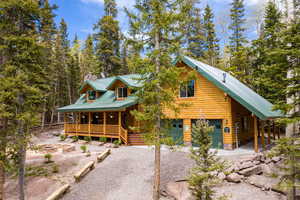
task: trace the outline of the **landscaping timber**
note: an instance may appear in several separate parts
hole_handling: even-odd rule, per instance
[[[50,195],[46,200],[57,200],[59,199],[70,189],[70,185],[68,184],[66,184],[64,185]]]
[[[94,169],[95,162],[93,161],[91,161],[85,165],[81,170],[74,175],[75,181],[78,182],[90,171],[93,169]]]
[[[101,162],[110,154],[111,150],[109,149],[108,149],[102,153],[101,154],[97,156],[97,161],[98,163]]]

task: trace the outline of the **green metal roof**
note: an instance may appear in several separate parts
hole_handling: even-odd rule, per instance
[[[120,110],[131,106],[136,104],[137,102],[137,97],[131,96],[128,97],[124,100],[119,101],[115,100],[115,96],[114,91],[106,91],[101,97],[97,99],[92,103],[87,103],[86,101],[85,94],[81,95],[81,97],[77,100],[75,104],[74,104],[59,108],[58,111],[61,112],[84,111],[97,111],[116,110]]]
[[[238,102],[245,107],[259,118],[263,120],[270,118],[282,117],[284,115],[279,111],[273,111],[273,105],[268,101],[259,95],[251,89],[238,80],[228,73],[224,71],[201,62],[187,56],[183,56],[177,61],[182,61],[190,67],[197,70],[198,72],[211,82]],[[225,82],[223,82],[224,74],[226,74]]]

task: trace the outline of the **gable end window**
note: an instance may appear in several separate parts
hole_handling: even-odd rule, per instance
[[[88,100],[95,100],[96,98],[96,92],[94,91],[88,91]]]
[[[192,80],[187,83],[187,84],[180,87],[180,97],[194,97],[195,89],[195,80]]]
[[[118,88],[117,91],[117,97],[120,98],[126,98],[128,96],[128,92],[126,87],[122,87],[124,88]]]

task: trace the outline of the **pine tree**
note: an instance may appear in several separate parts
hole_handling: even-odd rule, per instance
[[[292,21],[288,25],[288,27],[280,32],[279,37],[281,42],[279,46],[273,50],[271,55],[274,59],[273,67],[277,69],[281,68],[281,70],[287,72],[287,76],[282,78],[280,84],[286,87],[282,92],[283,96],[287,96],[287,101],[276,101],[275,109],[281,109],[287,117],[280,120],[280,122],[287,125],[286,133],[286,137],[278,140],[276,145],[272,150],[272,155],[283,156],[283,164],[281,169],[284,173],[280,183],[288,192],[288,200],[296,200],[296,190],[300,189],[299,185],[300,177],[300,132],[299,128],[300,122],[300,70],[300,13],[295,12],[295,15]],[[299,2],[298,6],[300,6]]]
[[[230,56],[229,67],[227,70],[233,73],[236,78],[237,76],[237,78],[245,83],[249,82],[248,78],[249,74],[249,67],[248,63],[250,62],[249,59],[248,55],[249,49],[244,46],[247,42],[247,41],[244,35],[245,30],[244,25],[245,24],[244,13],[245,12],[243,0],[234,0],[231,4],[232,7],[230,11],[231,23],[229,27],[229,29],[232,33],[230,37],[229,38],[229,52],[228,52]]]
[[[200,2],[195,1],[191,1],[191,6],[192,8],[189,14],[190,20],[191,21],[187,24],[187,28],[188,29],[184,30],[183,34],[186,34],[187,40],[187,50],[186,54],[197,59],[198,58],[202,58],[203,56],[204,41],[205,39],[202,21],[201,20],[201,16],[200,9],[196,5]]]
[[[281,14],[280,12],[274,3],[270,1],[266,7],[264,24],[262,33],[258,39],[253,42],[253,54],[255,58],[252,65],[253,71],[253,85],[256,91],[267,99],[273,103],[285,103],[285,96],[282,94],[287,86],[283,80],[286,76],[287,72],[283,62],[285,60],[286,63],[286,59],[282,57],[274,57],[274,52],[280,47],[282,43],[280,33],[284,28],[283,24],[281,22]],[[283,58],[284,60],[276,60],[276,58]],[[283,66],[276,65],[276,63],[281,63]]]
[[[79,41],[77,36],[76,34],[73,43],[73,45],[71,49],[70,56],[70,60],[68,63],[68,75],[70,82],[71,100],[72,103],[74,103],[78,97],[78,91],[80,87],[81,83],[80,74],[81,53],[81,49]]]
[[[210,7],[207,5],[205,9],[205,11],[203,21],[203,25],[205,38],[204,47],[204,56],[203,54],[204,59],[209,65],[213,66],[217,66],[219,62],[219,45],[218,43],[219,41],[216,36],[215,30],[215,26],[213,20],[214,16]]]
[[[96,47],[96,55],[99,62],[99,68],[97,72],[100,75],[101,72],[103,72],[104,76],[108,76],[117,75],[119,72],[121,67],[120,48],[120,31],[118,22],[116,19],[117,14],[117,10],[115,0],[105,0],[104,2],[105,16],[102,17],[96,25],[95,23],[94,30],[96,31],[95,35]]]
[[[179,47],[182,42],[181,27],[186,27],[186,22],[189,22],[188,14],[191,8],[189,2],[182,0],[169,0],[165,1],[155,0],[147,0],[143,1],[137,0],[135,5],[136,13],[126,11],[130,19],[131,33],[135,33],[132,37],[140,45],[136,45],[145,49],[145,57],[141,66],[137,66],[142,63],[140,57],[135,59],[137,68],[142,77],[140,80],[144,84],[136,93],[143,111],[137,110],[133,112],[135,118],[143,124],[141,128],[145,134],[146,142],[155,146],[155,163],[154,172],[153,195],[153,200],[158,200],[160,195],[160,153],[161,143],[165,142],[166,136],[161,126],[161,119],[165,117],[163,110],[167,108],[175,111],[179,110],[177,106],[173,104],[178,92],[180,81],[179,77],[180,69],[172,67],[172,55],[176,55],[179,51]]]
[[[210,200],[215,199],[214,196],[215,192],[213,188],[219,181],[218,177],[218,173],[223,171],[225,167],[225,163],[221,161],[216,155],[217,152],[211,152],[210,150],[212,143],[212,139],[210,135],[213,131],[213,127],[209,126],[208,121],[203,120],[199,120],[192,126],[192,139],[194,144],[200,147],[198,148],[191,148],[191,157],[195,162],[196,167],[192,168],[190,176],[188,181],[191,189],[192,193],[197,200]]]
[[[95,52],[94,50],[93,37],[90,35],[89,34],[85,42],[84,49],[83,48],[82,53],[81,72],[81,80],[83,80],[86,75],[90,73],[94,75],[98,74],[96,73],[98,69],[99,65],[97,62]]]
[[[244,25],[245,24],[244,13],[245,11],[244,4],[243,0],[233,0],[233,1],[231,4],[232,7],[230,11],[231,12],[230,16],[231,20],[231,24],[230,24],[229,28],[232,32],[232,34],[229,38],[230,40],[230,44],[229,46],[232,53],[232,54],[240,50],[240,48],[244,46],[244,45],[247,41],[244,35],[245,30]]]
[[[27,140],[30,135],[30,128],[39,121],[36,116],[41,110],[39,109],[43,101],[43,91],[45,88],[45,70],[43,58],[45,57],[45,48],[39,42],[40,37],[37,31],[41,20],[41,8],[37,1],[13,0],[9,1],[1,1],[0,4],[0,54],[2,57],[0,75],[0,87],[1,111],[0,116],[6,123],[7,133],[13,133],[8,137],[4,138],[5,140],[12,139],[14,144],[10,148],[17,153],[17,161],[19,182],[18,187],[20,200],[25,200],[24,186],[25,164],[25,160],[27,144]],[[5,159],[6,154],[1,153],[1,166]]]

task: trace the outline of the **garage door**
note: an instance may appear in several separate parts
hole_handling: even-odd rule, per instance
[[[216,148],[220,149],[223,148],[223,141],[222,124],[222,120],[216,119],[210,119],[209,121],[208,119],[209,125],[214,127],[214,131],[211,133],[212,141],[212,148]],[[192,120],[192,124],[195,124],[197,120]],[[194,143],[193,146],[196,146]]]
[[[183,144],[183,120],[179,119],[174,119],[176,120],[163,120],[162,122],[163,126],[168,127],[169,130],[168,131],[171,136],[176,144],[178,145]]]

